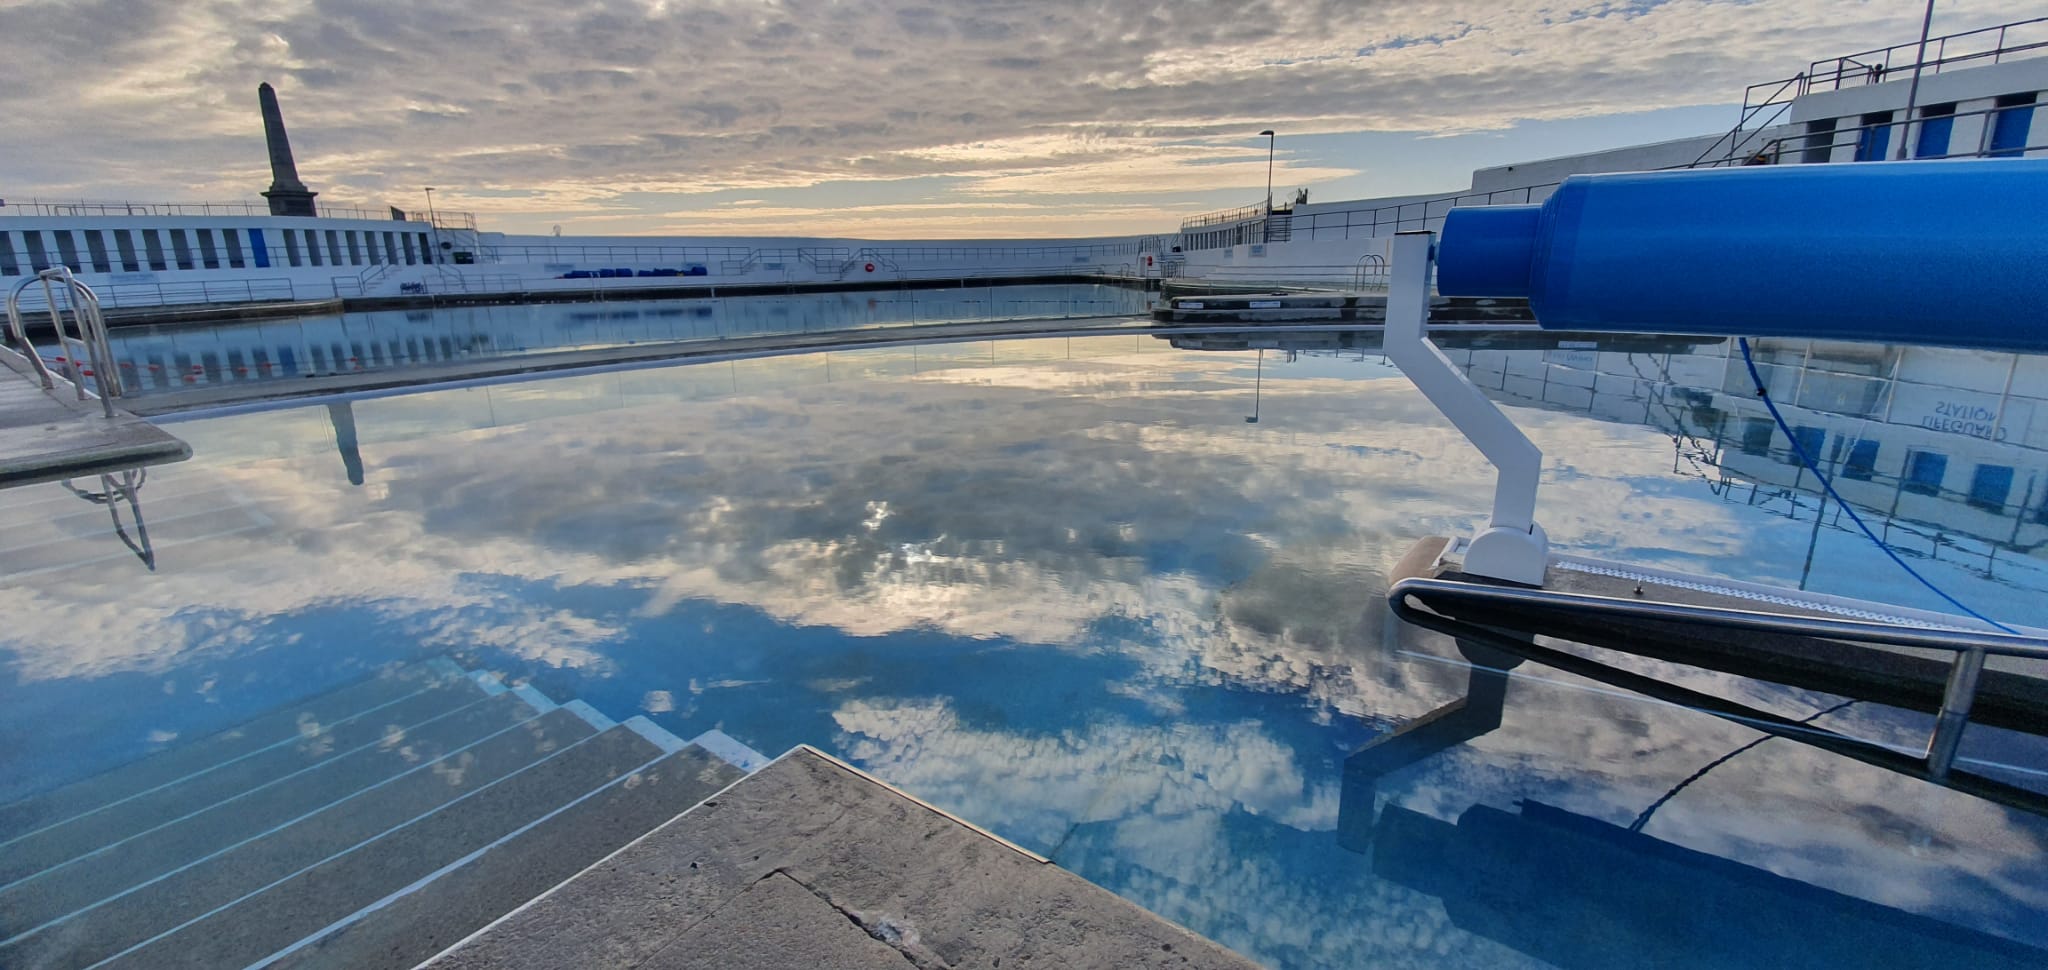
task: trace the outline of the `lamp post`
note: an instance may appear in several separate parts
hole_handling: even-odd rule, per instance
[[[1276,140],[1276,134],[1274,130],[1268,129],[1258,133],[1269,138],[1269,157],[1268,174],[1266,188],[1266,213],[1270,215],[1272,211],[1272,180],[1274,153],[1274,148]]]
[[[1895,160],[1905,160],[1909,158],[1913,131],[1913,117],[1926,49],[1930,32],[1935,0],[1928,0],[1923,21],[1923,27],[1909,88],[1902,124],[1900,126],[1901,138]]]
[[[433,256],[427,262],[437,262],[439,257],[438,223],[432,200],[432,194],[435,190],[434,187],[425,187],[424,191],[426,196],[429,215],[430,235],[433,247]]]

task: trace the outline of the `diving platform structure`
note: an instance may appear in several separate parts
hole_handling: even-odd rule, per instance
[[[1998,624],[1935,589],[1969,617],[1557,553],[1538,522],[1541,451],[1427,336],[1433,285],[1444,296],[1524,299],[1545,330],[1864,340],[2039,352],[2045,337],[2024,318],[2048,287],[2048,234],[2024,215],[2048,204],[2048,162],[2002,161],[1955,165],[1933,162],[1864,167],[1833,165],[1572,177],[1543,205],[1456,209],[1438,233],[1418,230],[1394,238],[1383,352],[1497,469],[1493,508],[1476,536],[1426,538],[1395,568],[1387,598],[1395,617],[1500,656],[1533,660],[1617,687],[1708,711],[1769,732],[2030,811],[2048,812],[2048,795],[1957,765],[1962,736],[1971,722],[2048,735],[2048,631]],[[1627,670],[1578,651],[1575,646],[1683,664],[1922,712],[1934,718],[1925,750],[1912,751],[1847,736]],[[1951,282],[1901,294],[1875,253],[1909,237],[1932,275]],[[1882,210],[1842,205],[1846,196],[1875,192],[1890,200]],[[1728,271],[1698,274],[1707,253]]]

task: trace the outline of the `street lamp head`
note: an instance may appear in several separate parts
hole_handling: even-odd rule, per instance
[[[1267,129],[1257,133],[1262,136],[1275,136],[1275,131],[1271,129]]]

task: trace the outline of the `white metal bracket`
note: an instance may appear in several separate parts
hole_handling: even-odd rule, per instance
[[[1542,586],[1549,557],[1547,536],[1533,519],[1543,453],[1426,337],[1426,326],[1435,233],[1420,231],[1399,233],[1393,243],[1383,351],[1436,408],[1488,459],[1498,472],[1490,523],[1469,545],[1463,565],[1463,572],[1533,586]]]

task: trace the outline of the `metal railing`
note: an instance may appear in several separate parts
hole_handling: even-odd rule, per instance
[[[65,379],[71,383],[78,400],[84,401],[90,393],[85,386],[85,378],[94,378],[105,416],[112,419],[114,411],[111,399],[121,394],[120,381],[99,301],[93,290],[73,276],[68,268],[46,269],[20,282],[9,294],[6,309],[11,335],[36,372],[44,389],[55,391],[53,375],[27,334],[19,299],[21,292],[33,283],[40,283],[59,346],[66,351],[61,358]],[[77,336],[66,333],[65,316],[72,318]],[[89,367],[80,362],[81,351]]]
[[[1269,214],[1268,204],[1262,201],[1249,206],[1198,215],[1184,220],[1181,225],[1181,232],[1261,218]]]
[[[2031,151],[2048,149],[2048,142],[2037,138],[2024,145],[1995,147],[1990,142],[1996,131],[1996,116],[2009,111],[2031,111],[2037,106],[2002,106],[1901,120],[1838,127],[1832,130],[1782,135],[1770,140],[1740,160],[1741,164],[1780,164],[1790,155],[1793,161],[1829,162],[1837,149],[1865,149],[1866,135],[1881,131],[1885,136],[1882,145],[1872,142],[1868,147],[1877,157],[1858,159],[1871,162],[1896,158],[1896,138],[1916,139],[1927,125],[1937,123],[1953,124],[1956,119],[1982,118],[1975,146],[1957,151],[1951,142],[1942,153],[1920,154],[1918,145],[1912,145],[1907,157],[1916,160],[2019,156]],[[1733,162],[1725,158],[1709,165]]]
[[[1955,653],[1924,758],[1929,775],[1938,780],[1945,777],[1952,766],[1962,730],[1967,723],[1986,657],[1993,655],[2048,660],[2048,640],[2030,636],[1781,614],[1663,602],[1651,602],[1543,589],[1520,589],[1449,580],[1412,577],[1396,582],[1386,595],[1400,618],[1414,623],[1421,616],[1406,602],[1409,597],[1450,597],[1519,610],[1564,609],[1587,615],[1617,619],[1654,620],[1749,633],[1830,639]]]
[[[1910,74],[1916,66],[1925,74],[1939,73],[1942,68],[1988,61],[1995,64],[2013,55],[2048,48],[2048,17],[2039,17],[1927,39],[1925,56],[1918,41],[1813,62],[1806,73],[1799,94],[1814,90],[1837,90],[1844,87],[1878,83]]]
[[[292,281],[286,277],[213,281],[130,283],[101,284],[96,291],[103,306],[115,308],[268,302],[298,302],[300,298]],[[46,310],[48,305],[36,299],[32,291],[24,306],[36,310]]]
[[[1388,264],[1384,256],[1374,253],[1368,253],[1361,257],[1356,267],[1354,278],[1354,289],[1362,291],[1370,289],[1375,290],[1384,290],[1388,288],[1390,278]]]
[[[1690,167],[1716,167],[1744,154],[1744,146],[1773,125],[1788,111],[1798,96],[1805,92],[1807,75],[1802,73],[1791,78],[1752,85],[1745,90],[1740,119],[1735,127],[1701,152]],[[1758,115],[1775,108],[1760,124],[1751,124]],[[1755,93],[1768,87],[1771,91],[1759,99]],[[1725,152],[1721,150],[1724,143],[1728,146]]]
[[[1522,204],[1538,202],[1560,183],[1550,183],[1485,192],[1473,192],[1378,206],[1294,214],[1290,234],[1302,240],[1369,238],[1413,230],[1439,228],[1443,216],[1452,208],[1469,205]]]
[[[162,202],[40,200],[31,199],[26,201],[8,201],[0,205],[0,216],[78,217],[95,216],[166,217],[187,216],[271,216],[268,202],[196,202],[184,203]],[[382,222],[401,221],[427,223],[446,229],[476,229],[475,213],[438,209],[430,220],[428,212],[402,210],[405,220],[393,219],[392,207],[351,207],[323,204],[315,206],[319,218],[372,220]]]

